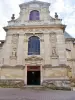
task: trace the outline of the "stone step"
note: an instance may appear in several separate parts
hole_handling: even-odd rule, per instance
[[[36,85],[27,85],[29,86],[24,86],[21,88],[30,89],[40,89],[44,88],[44,87],[40,85],[34,86]]]

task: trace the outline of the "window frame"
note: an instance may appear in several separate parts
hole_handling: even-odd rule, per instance
[[[31,21],[35,21],[40,20],[40,14],[38,10],[32,10],[29,15],[29,20]],[[33,17],[32,18],[32,16],[33,16]]]
[[[40,38],[36,36],[31,36],[30,38],[29,36],[28,43],[28,55],[40,55]]]

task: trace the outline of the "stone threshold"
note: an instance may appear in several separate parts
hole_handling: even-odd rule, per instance
[[[35,87],[33,88],[37,87],[39,88],[44,86],[41,85],[26,85],[23,87],[32,87],[30,88]]]

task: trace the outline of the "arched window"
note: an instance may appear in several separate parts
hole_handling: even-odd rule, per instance
[[[35,10],[34,10],[30,12],[29,20],[39,20],[39,11]]]
[[[40,53],[40,42],[39,37],[35,36],[33,36],[29,38],[28,45],[28,55],[39,55]]]

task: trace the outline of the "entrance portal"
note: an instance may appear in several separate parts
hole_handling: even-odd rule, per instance
[[[28,66],[27,71],[27,85],[40,85],[40,67],[36,66],[38,67],[34,66]]]

